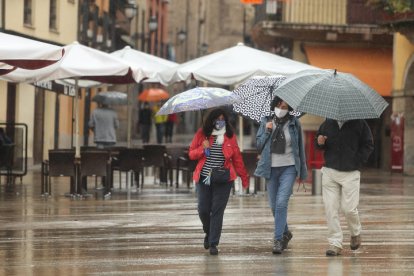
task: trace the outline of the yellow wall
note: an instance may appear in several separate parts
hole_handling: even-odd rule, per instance
[[[34,126],[34,117],[35,95],[34,91],[35,89],[32,85],[26,84],[21,84],[17,86],[16,105],[16,114],[15,118],[17,123],[23,123],[27,124],[28,128],[28,146],[27,150],[29,158],[33,157],[33,149],[34,143],[33,145],[34,130],[33,132]]]
[[[0,81],[0,122],[5,122],[6,120],[6,114],[7,96],[7,83],[5,82]]]
[[[394,65],[394,73],[393,86],[394,90],[399,90],[404,88],[404,85],[406,70],[408,70],[407,66],[410,66],[407,63],[412,55],[414,55],[414,45],[409,42],[406,37],[398,33],[394,34],[394,54],[393,58],[394,62],[393,67]]]
[[[289,23],[304,23],[323,24],[342,25],[346,24],[347,1],[345,0],[292,0],[290,1],[283,1],[286,6],[283,21]]]

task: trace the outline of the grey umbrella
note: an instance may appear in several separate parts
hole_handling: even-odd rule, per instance
[[[189,111],[202,110],[210,108],[233,104],[240,101],[239,96],[235,94],[230,91],[220,88],[214,87],[196,87],[189,90],[180,93],[169,99],[160,109],[157,113],[157,115],[164,115],[168,114],[181,112],[185,111]]]
[[[92,101],[94,101],[98,103],[109,105],[126,105],[128,102],[128,98],[126,93],[114,91],[104,91],[106,92],[101,92],[95,95],[92,99]]]
[[[351,74],[338,72],[336,70],[305,70],[289,77],[275,90],[274,93],[288,103],[295,110],[331,119],[342,120],[361,119],[378,118],[385,109],[388,104],[378,93],[366,84]]]

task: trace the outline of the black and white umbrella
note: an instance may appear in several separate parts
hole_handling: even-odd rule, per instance
[[[270,104],[275,95],[274,90],[287,78],[279,75],[275,75],[273,76],[261,76],[253,77],[249,79],[240,85],[237,89],[232,91],[239,96],[242,100],[241,102],[233,104],[233,109],[235,112],[259,122],[262,117],[271,115]],[[292,115],[298,116],[302,114],[292,111]]]
[[[388,104],[376,91],[360,80],[351,74],[339,72],[336,70],[305,70],[285,79],[273,93],[281,98],[296,110],[323,117],[338,120],[367,119],[374,118],[378,118],[388,105]]]

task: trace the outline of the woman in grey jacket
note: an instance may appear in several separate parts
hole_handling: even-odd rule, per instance
[[[292,109],[288,104],[278,97],[275,97],[272,102],[270,108],[274,112],[274,116],[263,118],[259,129],[256,136],[257,148],[262,153],[256,169],[255,175],[266,179],[270,207],[274,217],[274,242],[272,250],[273,254],[281,254],[283,250],[287,248],[288,243],[292,237],[292,233],[288,230],[287,215],[288,202],[291,195],[295,181],[297,177],[304,181],[307,177],[307,172],[306,161],[303,142],[301,125],[299,121],[296,117],[289,114]]]

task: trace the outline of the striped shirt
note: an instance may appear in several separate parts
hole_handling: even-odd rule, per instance
[[[210,148],[210,154],[211,155],[207,156],[206,161],[202,169],[200,174],[203,176],[208,176],[212,168],[217,167],[222,167],[224,164],[225,158],[222,151],[222,145],[219,145],[215,143],[217,138],[217,136],[213,136],[214,138],[213,144]]]

